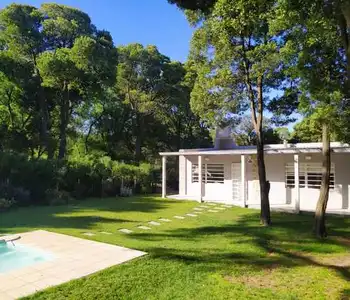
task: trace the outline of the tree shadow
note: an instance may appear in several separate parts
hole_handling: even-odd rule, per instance
[[[172,200],[168,199],[166,200],[162,199],[152,196],[135,196],[131,197],[102,198],[100,199],[94,198],[77,202],[77,205],[73,205],[73,207],[81,209],[91,209],[99,211],[126,212],[139,212],[150,213],[176,205],[176,200]]]
[[[132,234],[133,238],[149,242],[145,250],[153,257],[166,260],[171,260],[192,265],[198,272],[217,272],[224,273],[229,272],[231,266],[236,269],[242,269],[242,274],[247,273],[247,267],[251,271],[263,272],[278,269],[309,266],[325,268],[336,273],[340,278],[350,282],[350,256],[348,252],[350,248],[350,235],[348,230],[350,223],[350,218],[336,217],[328,217],[328,223],[331,227],[329,238],[322,240],[315,238],[312,233],[313,218],[309,216],[274,213],[272,217],[273,221],[272,227],[263,227],[258,224],[259,213],[249,213],[240,217],[231,224],[220,226],[203,226],[195,228],[181,228],[158,233],[138,233]],[[167,239],[178,241],[176,246],[167,245],[154,247],[154,244]],[[216,237],[224,238],[227,242],[227,246],[219,245],[212,245]],[[340,299],[348,299],[349,290],[343,290]],[[339,261],[339,255],[345,255],[349,257],[346,263]],[[338,261],[334,261],[334,257],[338,257]],[[202,242],[208,240],[208,245]]]
[[[90,229],[94,227],[94,225],[103,223],[106,224],[110,223],[111,224],[131,222],[131,221],[123,219],[108,218],[104,217],[96,216],[63,216],[47,215],[42,218],[32,218],[22,219],[9,223],[0,221],[0,234],[4,234],[17,232],[21,232],[24,228],[32,230],[47,228],[67,229],[71,228],[78,229]]]
[[[7,232],[18,232],[18,229],[25,228],[37,229],[44,228],[50,228],[65,229],[69,228],[76,229],[88,229],[97,224],[106,223],[114,224],[132,222],[134,221],[116,217],[100,216],[100,212],[112,212],[116,213],[121,212],[125,213],[129,212],[152,213],[176,204],[169,201],[162,200],[147,196],[145,197],[113,198],[101,199],[91,199],[82,201],[78,201],[73,204],[58,206],[37,206],[14,209],[10,211],[0,213],[0,233],[3,234]]]

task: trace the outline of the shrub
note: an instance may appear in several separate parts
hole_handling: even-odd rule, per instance
[[[31,196],[30,191],[21,187],[14,187],[13,190],[13,198],[16,202],[17,204],[22,206],[27,205],[29,205],[31,202]]]
[[[10,199],[0,198],[0,211],[4,211],[15,205],[16,203],[14,199]]]
[[[45,194],[46,190],[55,186],[56,178],[56,168],[57,170],[56,162],[48,160],[40,159],[33,160],[26,157],[24,155],[10,152],[0,152],[0,182],[2,182],[3,188],[7,189],[7,193],[14,193],[13,195],[4,197],[7,198],[14,196],[18,197],[21,203],[18,204],[29,204],[28,202],[34,203],[45,203]]]
[[[72,198],[70,194],[66,191],[52,190],[51,189],[46,192],[46,198],[48,199],[48,203],[53,206],[64,205],[69,203],[72,202]]]
[[[140,187],[142,192],[147,193],[151,192],[157,178],[154,174],[159,171],[149,164],[143,163],[138,166],[114,161],[109,157],[93,155],[79,156],[74,157],[66,161],[61,161],[42,159],[30,159],[23,155],[10,152],[0,152],[0,198],[8,199],[14,199],[18,205],[41,204],[60,204],[67,203],[68,199],[66,196],[69,194],[75,198],[96,197],[114,196],[120,194],[129,194],[121,190],[121,186],[132,190],[137,191],[136,187]],[[64,192],[67,194],[56,194],[60,192]]]

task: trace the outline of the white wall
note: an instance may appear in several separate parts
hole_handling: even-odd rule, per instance
[[[229,203],[232,199],[232,191],[231,170],[231,166],[233,162],[240,162],[240,156],[229,156],[224,155],[222,156],[216,156],[208,157],[209,160],[206,160],[203,156],[202,163],[224,164],[224,183],[211,183],[203,184],[203,188],[202,193],[204,201],[216,201],[220,202]],[[191,172],[192,164],[198,164],[198,156],[186,156],[187,164],[186,172],[187,182],[187,195],[193,197],[198,196],[199,192],[199,183],[192,183],[192,179]]]
[[[289,204],[293,204],[295,200],[294,188],[285,188],[285,164],[292,163],[294,158],[293,154],[273,154],[271,155],[265,155],[267,176],[267,180],[269,180],[271,185],[270,192],[270,202],[271,206],[275,206]],[[345,209],[349,208],[350,187],[350,154],[332,153],[332,161],[335,166],[335,188],[331,190],[328,205],[328,210],[337,209]],[[217,183],[203,184],[203,200],[231,203],[232,197],[231,166],[233,162],[240,162],[240,155],[223,155],[221,156],[210,156],[207,162],[203,156],[203,163],[224,163],[225,179],[223,184]],[[192,183],[191,178],[191,171],[192,163],[198,164],[198,156],[180,156],[179,171],[180,195],[185,196],[198,196],[199,183]],[[253,163],[247,163],[246,166],[247,171],[246,175],[247,181],[247,202],[248,206],[259,206],[260,204],[258,175]],[[303,210],[314,210],[318,199],[319,193],[319,189],[300,188],[300,208]],[[305,160],[305,154],[299,154],[299,162],[321,162],[321,154],[311,154],[311,160]]]
[[[187,165],[187,160],[185,156],[179,156],[179,194],[182,195],[186,195],[187,193],[187,171],[186,173]]]
[[[289,204],[293,205],[295,200],[295,188],[285,188],[285,164],[294,162],[294,154],[274,154],[272,155],[266,155],[265,160],[267,176],[267,180],[269,180],[271,185],[270,192],[270,202],[271,206],[285,204]],[[349,207],[350,172],[350,154],[340,153],[332,153],[332,162],[335,166],[335,188],[330,190],[327,208],[328,210],[337,209],[345,209]],[[253,174],[253,165],[248,163],[248,205],[260,205],[259,193],[258,176]],[[300,188],[300,210],[314,210],[319,196],[319,189],[304,188]],[[305,160],[305,154],[299,154],[299,163],[307,162],[310,163],[316,162],[321,163],[321,154],[309,154],[306,156],[311,156],[311,160]],[[255,177],[256,181],[253,180]]]

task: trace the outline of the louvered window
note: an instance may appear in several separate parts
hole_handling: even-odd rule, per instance
[[[322,163],[300,163],[299,168],[299,184],[300,188],[305,188],[320,189],[322,178]],[[294,163],[286,164],[285,173],[285,177],[286,187],[293,188],[295,187],[294,172]],[[334,190],[335,180],[335,173],[334,164],[331,165],[330,184],[330,188]]]
[[[202,182],[205,183],[224,183],[224,164],[202,164]],[[192,164],[192,182],[194,183],[198,182],[199,171],[198,168],[198,164]]]

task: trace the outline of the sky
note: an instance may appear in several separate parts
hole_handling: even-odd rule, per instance
[[[193,30],[189,25],[183,13],[175,6],[168,3],[167,0],[64,0],[48,0],[44,1],[38,0],[0,0],[0,9],[14,2],[23,4],[27,4],[39,7],[42,3],[53,2],[68,5],[80,9],[89,15],[92,21],[100,30],[104,29],[110,32],[116,45],[123,45],[136,42],[145,45],[151,44],[156,45],[161,53],[167,55],[173,60],[185,61],[189,51],[189,46]]]

